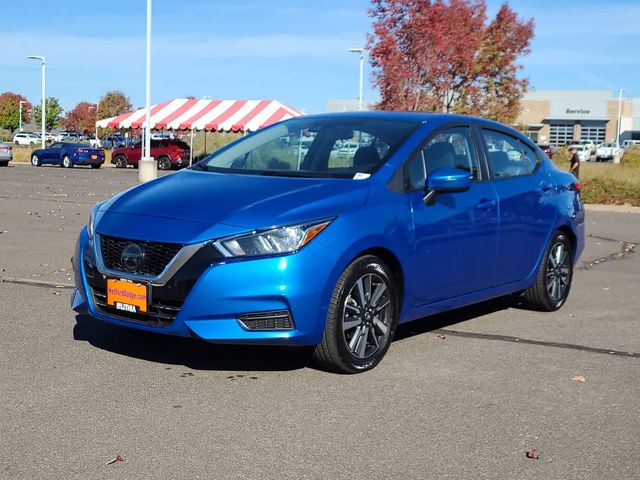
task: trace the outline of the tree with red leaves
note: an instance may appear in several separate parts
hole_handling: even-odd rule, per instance
[[[25,124],[29,122],[31,118],[31,112],[32,106],[23,95],[10,92],[7,92],[0,94],[0,128],[6,129],[12,132],[18,128],[20,123],[19,119],[20,115],[20,101],[27,102],[22,105],[22,123]]]
[[[529,46],[534,30],[533,20],[522,20],[505,2],[489,22],[485,0],[373,0],[373,5],[368,14],[373,18],[373,33],[368,40],[368,48],[373,71],[373,82],[380,90],[382,99],[377,108],[385,110],[429,111],[471,114],[509,123],[517,117],[520,101],[528,86],[528,81],[517,76],[522,67],[517,62],[518,58],[531,52]]]
[[[94,131],[97,117],[96,110],[96,105],[85,101],[77,103],[73,109],[67,112],[61,123],[65,129],[88,134]]]

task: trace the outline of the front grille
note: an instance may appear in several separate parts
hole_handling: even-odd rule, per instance
[[[167,265],[175,256],[182,247],[180,244],[138,241],[105,236],[100,236],[102,258],[105,265],[108,269],[138,274],[157,276],[165,269]],[[137,243],[144,251],[144,259],[140,266],[135,271],[127,270],[122,263],[122,253],[125,247],[131,243]]]
[[[281,311],[277,311],[243,314],[239,316],[237,320],[247,329],[252,330],[289,330],[293,329],[293,323],[289,312],[285,310]]]
[[[161,326],[166,326],[174,321],[182,305],[156,301],[149,305],[147,313],[132,313],[116,309],[115,307],[107,304],[106,293],[104,289],[92,286],[91,290],[96,307],[100,312],[129,320]]]

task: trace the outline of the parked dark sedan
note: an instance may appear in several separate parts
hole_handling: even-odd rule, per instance
[[[96,170],[101,167],[105,160],[105,154],[103,150],[92,147],[87,144],[57,142],[44,149],[33,150],[31,158],[31,162],[33,166],[40,166],[46,164],[60,165],[65,168],[70,168],[76,165],[89,165]]]

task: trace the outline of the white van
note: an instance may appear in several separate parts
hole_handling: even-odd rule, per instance
[[[640,140],[624,140],[622,144],[622,146],[625,150],[629,148],[630,146],[635,145],[640,145]]]

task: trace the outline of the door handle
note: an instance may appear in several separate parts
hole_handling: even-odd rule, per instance
[[[548,192],[549,191],[553,188],[553,185],[551,183],[545,182],[541,182],[539,186],[538,185],[538,190],[544,193]]]
[[[495,199],[482,199],[478,204],[478,208],[483,209],[490,209],[496,207],[497,203]]]

